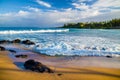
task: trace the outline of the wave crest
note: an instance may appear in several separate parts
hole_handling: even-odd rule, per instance
[[[23,30],[18,31],[12,30],[4,31],[0,31],[0,34],[17,34],[30,33],[44,33],[49,32],[47,33],[56,32],[69,32],[69,29],[49,29],[47,30],[25,30],[21,31]]]

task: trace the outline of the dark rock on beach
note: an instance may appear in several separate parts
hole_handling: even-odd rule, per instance
[[[19,55],[15,55],[16,58],[27,58],[29,56],[21,54]]]
[[[49,68],[41,63],[33,60],[31,59],[29,60],[27,60],[24,64],[25,69],[29,69],[30,70],[39,72],[43,73],[44,72],[53,73],[53,71]]]
[[[14,39],[16,40],[11,41],[11,43],[20,43],[22,41],[19,39]]]
[[[109,55],[105,56],[108,58],[112,58],[113,57]]]
[[[60,73],[56,75],[60,76],[63,74]]]
[[[24,44],[29,45],[34,45],[35,43],[29,40],[25,40],[21,42]]]
[[[0,40],[0,44],[10,43],[10,41],[8,40]]]
[[[8,51],[15,53],[17,52],[14,50],[9,49],[11,50]]]
[[[0,51],[5,51],[6,49],[4,47],[0,46]]]
[[[25,40],[21,41],[20,39],[16,39],[11,41],[7,40],[0,40],[0,44],[4,44],[11,43],[21,43],[27,45],[35,45],[35,43],[33,41],[29,40]]]

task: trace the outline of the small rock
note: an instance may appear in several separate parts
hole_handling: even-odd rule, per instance
[[[100,49],[105,51],[107,49],[104,48]]]
[[[19,55],[15,55],[16,58],[27,58],[29,56],[21,54]]]
[[[92,50],[97,50],[97,48],[95,47],[93,47]]]
[[[20,43],[22,41],[20,39],[16,39],[10,42],[14,43]]]
[[[6,49],[4,47],[0,46],[0,51],[5,51]]]
[[[60,73],[56,75],[60,76],[63,74]]]
[[[35,43],[29,40],[25,40],[21,42],[24,44],[29,45],[34,45]]]
[[[109,55],[105,56],[108,58],[112,58],[113,57]]]
[[[11,52],[16,53],[16,51],[14,50],[8,50]]]
[[[11,41],[7,40],[1,40],[0,43],[1,44],[9,43]]]

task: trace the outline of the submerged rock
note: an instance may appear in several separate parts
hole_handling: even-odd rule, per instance
[[[44,72],[53,73],[53,71],[49,68],[41,63],[33,60],[31,59],[29,60],[27,60],[24,64],[25,69],[29,69],[30,70],[39,72],[43,73]]]
[[[101,50],[105,51],[107,49],[103,48]]]
[[[0,51],[5,51],[6,49],[4,47],[0,46]]]
[[[9,49],[11,50],[8,51],[15,53],[17,52],[14,50]]]
[[[97,48],[95,47],[93,47],[92,50],[97,50]]]
[[[29,56],[21,54],[19,55],[15,55],[16,58],[27,58]]]
[[[24,44],[29,45],[34,45],[35,43],[29,40],[25,40],[21,42]]]

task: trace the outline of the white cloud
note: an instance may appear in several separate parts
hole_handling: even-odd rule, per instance
[[[75,8],[80,10],[84,10],[85,13],[86,11],[89,15],[88,11],[89,12],[93,12],[89,14],[91,14],[95,15],[94,16],[107,13],[110,14],[107,12],[115,12],[113,11],[117,12],[115,11],[120,11],[120,4],[119,0],[97,0],[94,4],[90,5],[85,3],[84,1],[88,1],[88,2],[93,0],[79,0],[71,4],[75,7]]]
[[[104,13],[108,11],[112,12],[116,11],[120,11],[120,4],[119,0],[99,0],[92,5],[91,6],[93,10],[96,9],[100,11],[104,11],[102,12]]]
[[[9,12],[10,13],[0,14],[0,16],[11,16],[13,14]]]
[[[72,4],[76,9],[69,8],[60,10],[49,10],[44,12],[44,11],[38,8],[32,7],[27,7],[28,10],[25,11],[23,10],[18,11],[17,13],[13,12],[8,13],[4,14],[0,14],[0,26],[5,26],[5,24],[9,26],[9,25],[14,26],[31,26],[48,27],[59,26],[64,24],[65,23],[74,22],[78,22],[83,21],[81,22],[90,21],[98,21],[107,20],[115,18],[120,18],[120,10],[119,8],[117,9],[112,9],[109,7],[119,7],[119,5],[118,1],[120,0],[110,0],[102,1],[104,0],[99,0],[92,5],[88,5],[83,2],[79,3],[76,2],[76,4],[74,1],[74,5],[72,2]]]
[[[52,7],[50,4],[41,0],[36,0],[37,3],[43,6],[50,8]]]
[[[18,13],[18,14],[15,15],[19,16],[26,16],[30,13],[27,11],[20,10]]]
[[[88,1],[86,2],[94,1],[92,0],[78,0],[78,2],[83,2]]]
[[[120,7],[120,0],[99,0],[92,5],[94,7],[102,7],[100,8],[107,7]]]
[[[73,6],[76,6],[74,7],[81,10],[85,10],[89,8],[88,4],[87,6],[86,3],[72,3]]]
[[[63,25],[65,23],[72,22],[87,21],[94,21],[105,20],[114,18],[118,18],[119,17],[120,19],[120,16],[118,14],[120,11],[119,12],[115,12],[115,14],[111,13],[108,13],[110,14],[106,16],[106,14],[98,14],[100,13],[96,10],[97,11],[86,10],[88,11],[83,11],[73,10],[69,8],[61,12],[62,11],[53,10],[46,12],[45,12],[41,10],[37,12],[25,11],[21,10],[16,13],[12,13],[0,14],[0,26],[5,26],[5,23],[7,27],[7,25],[16,26],[30,26],[34,27],[32,26],[46,27],[50,27]]]
[[[95,16],[87,18],[82,19],[80,20],[85,22],[88,21],[86,22],[97,21],[103,21],[110,20],[116,18],[120,18],[120,14],[119,16],[120,11],[115,11],[117,12],[111,12],[108,14],[109,13],[102,14]]]
[[[26,8],[28,9],[35,12],[39,12],[41,10],[38,8],[30,7]]]

